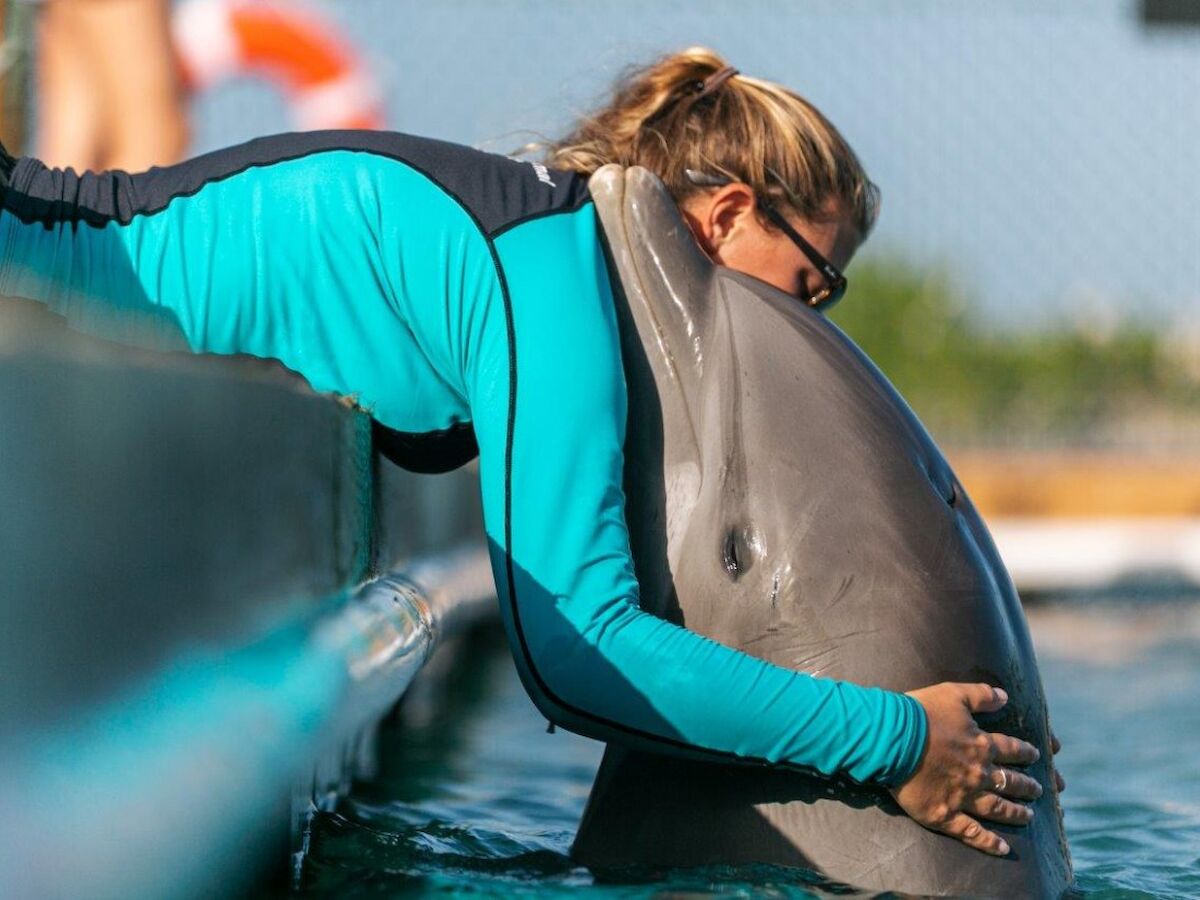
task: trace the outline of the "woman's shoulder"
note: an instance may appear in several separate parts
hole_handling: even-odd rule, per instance
[[[155,197],[158,183],[169,186],[172,194],[190,193],[211,182],[223,180],[247,170],[340,151],[368,154],[402,163],[429,178],[463,207],[486,235],[494,235],[528,219],[581,207],[589,198],[586,179],[573,172],[548,169],[540,163],[515,159],[450,141],[399,132],[366,130],[326,130],[275,134],[198,156],[166,169],[153,169],[140,176],[139,194]]]
[[[590,199],[586,179],[574,172],[549,169],[539,162],[521,160],[446,140],[398,132],[378,131],[312,132],[309,141],[383,155],[397,160],[419,171],[456,199],[472,216],[485,234],[495,235],[529,219],[578,208]]]

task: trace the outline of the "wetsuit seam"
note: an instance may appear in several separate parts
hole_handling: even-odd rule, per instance
[[[253,169],[294,161],[323,153],[334,152],[344,148],[322,148],[318,150],[310,150],[290,156],[279,157],[268,160],[252,162],[240,168],[204,180],[192,190],[170,195],[161,205],[148,208],[131,210],[128,215],[98,213],[85,207],[78,216],[66,217],[50,217],[53,222],[64,222],[81,223],[101,230],[114,223],[125,227],[139,217],[149,217],[165,211],[174,201],[195,196],[211,185],[223,182]],[[48,218],[34,215],[28,216],[9,203],[9,193],[15,193],[19,198],[28,196],[20,188],[6,194],[2,207],[25,225],[46,224]],[[47,200],[36,198],[50,206],[73,207],[79,210],[78,204],[72,204],[62,200]],[[351,149],[350,152],[374,153],[374,151]]]
[[[617,731],[627,733],[654,743],[661,743],[704,755],[737,762],[790,770],[821,778],[829,777],[813,767],[784,760],[773,762],[765,758],[708,748],[644,730],[597,715],[572,705],[553,692],[536,667],[521,625],[515,580],[512,546],[512,467],[518,381],[515,326],[510,293],[499,253],[490,236],[485,235],[496,270],[504,306],[509,356],[509,396],[505,448],[504,477],[504,538],[505,570],[510,608],[514,627],[526,665],[538,687],[547,698],[564,710]],[[839,776],[860,784],[844,772]]]
[[[480,234],[486,239],[489,235],[479,218],[463,199],[425,169],[400,156],[369,148],[353,147],[324,147],[250,163],[240,168],[205,180],[192,190],[171,195],[158,207],[132,210],[125,218],[118,214],[108,215],[85,209],[84,214],[69,218],[64,217],[56,221],[80,222],[100,230],[114,223],[125,227],[139,217],[149,217],[165,211],[174,201],[195,196],[211,185],[229,180],[256,168],[265,168],[325,154],[347,152],[379,157],[395,162],[419,174],[453,200],[468,216]],[[10,195],[27,196],[14,184],[4,195],[0,207],[26,225],[45,224],[46,218],[34,215],[27,215],[9,203]],[[53,206],[56,202],[64,207],[70,205],[62,201],[41,201]]]
[[[593,199],[585,191],[573,204],[534,212],[499,226],[487,234],[488,238],[494,240],[511,230],[519,226],[539,219],[562,214],[569,214],[577,212]]]

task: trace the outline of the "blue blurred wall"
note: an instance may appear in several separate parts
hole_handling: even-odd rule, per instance
[[[808,2],[609,2],[601,4],[511,0],[420,3],[409,0],[330,0],[319,5],[361,46],[385,85],[391,127],[510,151],[531,137],[521,129],[556,135],[600,96],[623,65],[694,43],[713,45],[746,72],[782,81],[810,97],[843,129],[884,191],[883,215],[868,253],[947,265],[996,326],[1036,327],[1058,318],[1104,322],[1129,313],[1181,330],[1200,328],[1200,29],[1146,29],[1131,0],[1005,0],[986,4],[939,0],[812,0]],[[242,84],[212,91],[198,102],[197,151],[288,126],[283,102],[266,87]]]

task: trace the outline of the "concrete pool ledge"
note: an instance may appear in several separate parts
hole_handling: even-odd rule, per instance
[[[0,794],[8,814],[0,818],[0,880],[6,896],[166,897],[237,893],[267,872],[284,874],[307,813],[348,784],[376,721],[393,705],[437,646],[496,610],[472,469],[437,477],[412,475],[377,460],[368,417],[261,362],[146,353],[73,336],[45,316],[0,304],[0,654]]]
[[[23,813],[0,823],[0,866],[9,896],[190,896],[249,882],[263,868],[265,857],[282,846],[281,799],[294,792],[300,800],[291,811],[302,820],[310,808],[304,790],[321,760],[341,757],[350,739],[373,725],[406,689],[444,635],[488,614],[495,602],[477,574],[488,567],[479,550],[464,549],[419,563],[459,581],[468,590],[428,592],[400,573],[375,580],[348,597],[328,598],[314,616],[287,622],[242,646],[188,651],[124,695],[90,710],[76,722],[21,737],[8,745],[0,793]],[[448,630],[444,615],[452,609],[457,619]]]

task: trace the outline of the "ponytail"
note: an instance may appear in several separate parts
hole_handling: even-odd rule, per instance
[[[777,84],[737,73],[716,51],[696,46],[627,72],[617,82],[608,104],[581,119],[567,136],[548,145],[544,159],[550,167],[572,170],[588,176],[604,165],[643,166],[659,177],[679,204],[702,189],[687,180],[687,168],[719,175],[748,184],[758,195],[811,221],[828,219],[830,202],[837,203],[838,214],[849,213],[862,240],[870,232],[878,212],[879,192],[840,133],[815,107],[797,94]]]

